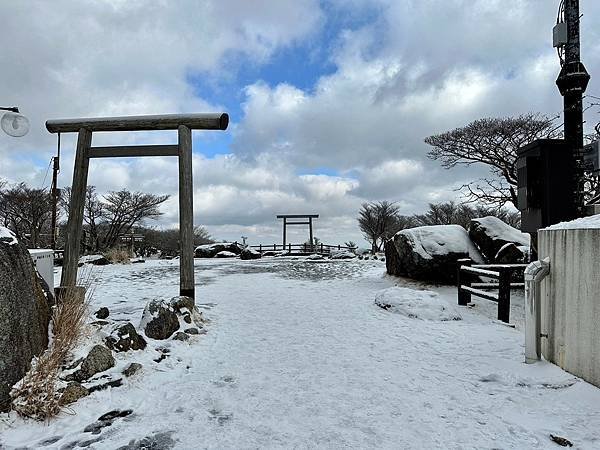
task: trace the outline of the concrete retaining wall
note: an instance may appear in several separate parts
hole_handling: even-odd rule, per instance
[[[542,353],[544,358],[558,365],[567,371],[582,378],[600,388],[600,229],[560,229],[556,230],[540,230],[538,237],[538,249],[539,259],[550,257],[550,275],[541,284],[541,332],[549,336],[542,339]]]

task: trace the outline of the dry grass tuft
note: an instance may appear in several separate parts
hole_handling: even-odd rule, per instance
[[[130,263],[130,254],[128,250],[123,250],[116,248],[112,248],[105,252],[104,255],[111,263],[127,264]]]
[[[48,349],[38,357],[33,359],[30,370],[13,388],[11,392],[13,410],[24,417],[42,421],[57,415],[61,410],[58,374],[83,335],[88,312],[88,307],[93,291],[91,283],[91,270],[83,273],[78,283],[87,290],[83,298],[82,287],[65,288],[60,301],[53,307],[51,324],[52,328],[52,339]]]

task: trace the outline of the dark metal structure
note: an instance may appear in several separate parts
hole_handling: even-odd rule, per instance
[[[309,242],[312,250],[314,246],[313,229],[313,220],[320,216],[317,214],[301,215],[303,214],[284,214],[282,215],[277,215],[277,219],[283,219],[283,248],[285,249],[286,245],[287,231],[287,226],[292,225],[308,225],[309,229]],[[306,221],[297,221],[305,218]],[[288,221],[288,219],[292,219],[293,221]]]
[[[183,114],[117,117],[49,120],[45,123],[47,130],[52,133],[78,132],[78,136],[73,177],[72,192],[67,228],[67,234],[62,271],[61,287],[72,287],[76,284],[86,189],[90,159],[105,157],[159,156],[177,156],[179,161],[179,200],[181,253],[180,258],[180,294],[194,298],[195,291],[193,259],[194,255],[193,240],[193,193],[192,170],[192,129],[213,130],[226,130],[230,118],[225,112],[215,114]],[[92,147],[92,133],[100,131],[140,131],[143,130],[178,130],[178,145],[157,145]]]
[[[538,229],[563,221],[569,221],[577,217],[577,211],[575,201],[575,181],[572,175],[575,162],[572,156],[570,143],[561,139],[543,139],[535,141],[519,150],[517,162],[518,186],[518,208],[521,212],[521,230],[530,233],[536,233]]]

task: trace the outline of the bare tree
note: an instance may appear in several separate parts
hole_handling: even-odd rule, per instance
[[[2,224],[14,231],[18,238],[27,242],[30,248],[36,248],[43,244],[49,243],[51,208],[51,199],[47,190],[31,188],[24,183],[20,183],[7,188],[6,182],[2,184],[4,188],[0,188],[0,217]]]
[[[125,190],[115,192],[111,192],[103,197],[104,209],[103,217],[107,226],[107,230],[104,234],[101,245],[104,249],[113,247],[117,242],[121,234],[126,234],[131,230],[133,226],[138,224],[144,219],[156,219],[162,214],[158,207],[170,197],[167,195],[157,195],[138,192],[132,192]]]
[[[430,225],[445,225],[456,224],[468,228],[471,220],[475,218],[490,216],[495,216],[512,226],[516,227],[520,227],[520,213],[508,211],[504,209],[498,209],[491,207],[478,206],[474,207],[463,204],[458,204],[451,201],[436,204],[430,203],[429,208],[425,213],[412,216],[413,221],[417,226]]]
[[[432,159],[441,161],[442,166],[447,169],[460,165],[482,164],[488,166],[492,176],[463,186],[466,192],[468,202],[475,202],[494,206],[499,209],[510,203],[517,206],[517,174],[516,167],[517,149],[537,139],[559,137],[560,131],[554,122],[554,118],[539,114],[530,113],[514,117],[479,119],[463,127],[437,135],[426,137],[425,142],[433,147],[427,155]]]
[[[372,249],[374,253],[380,250],[384,242],[391,236],[394,229],[394,225],[398,219],[399,213],[399,207],[394,203],[386,201],[377,202],[363,203],[360,210],[358,219],[359,227],[363,233],[366,240],[371,243]]]

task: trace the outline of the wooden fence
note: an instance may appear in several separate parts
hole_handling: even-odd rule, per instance
[[[329,255],[332,251],[341,250],[353,251],[357,248],[338,245],[330,245],[321,243],[312,245],[308,243],[294,244],[289,243],[285,245],[279,244],[266,245],[260,244],[251,246],[251,248],[258,250],[261,254],[266,252],[275,251],[287,252],[290,254],[307,254],[318,253],[324,255]]]
[[[527,264],[483,264],[473,265],[473,261],[469,258],[465,259],[461,259],[457,261],[457,279],[458,305],[465,306],[471,302],[471,296],[475,295],[498,303],[498,320],[509,324],[510,314],[511,288],[524,288],[523,272]],[[482,282],[480,278],[491,278],[499,282]],[[519,282],[511,282],[517,273],[519,274]],[[498,292],[490,292],[489,289],[494,290]]]

